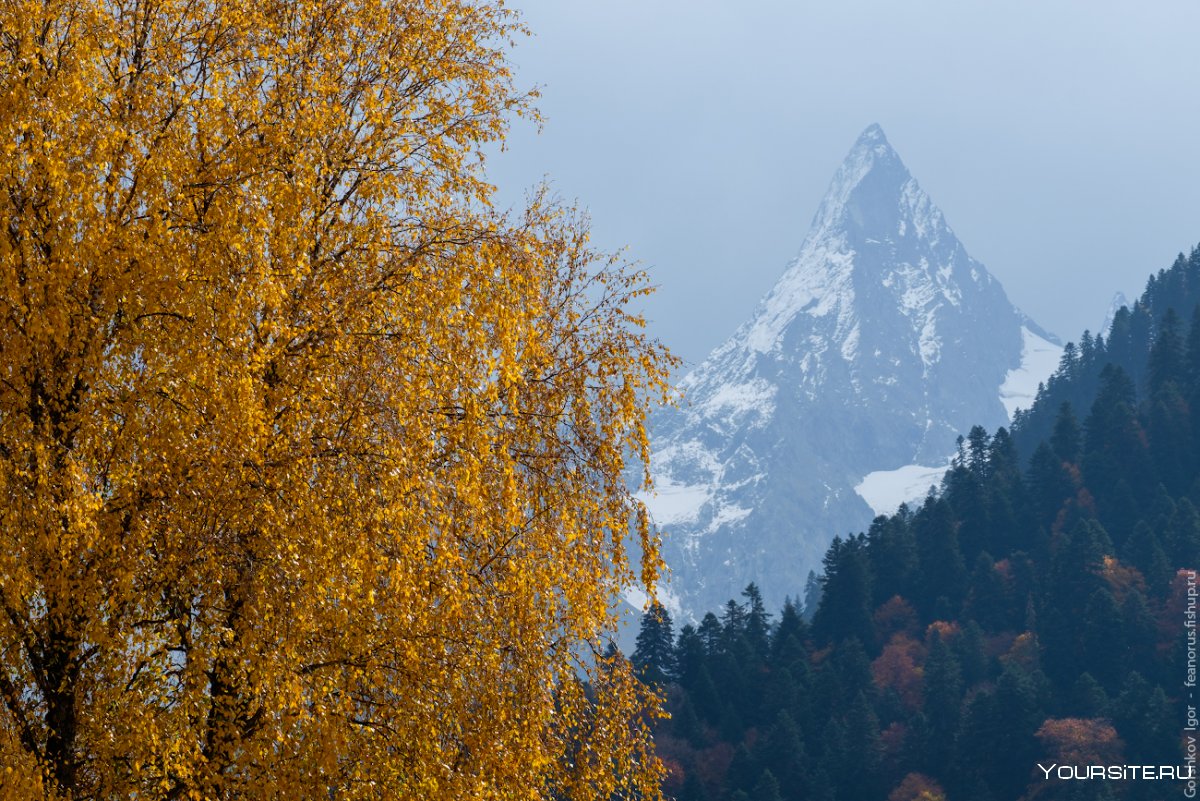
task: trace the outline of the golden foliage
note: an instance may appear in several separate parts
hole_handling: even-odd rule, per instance
[[[1070,766],[1107,765],[1118,764],[1122,758],[1123,744],[1111,722],[1106,719],[1065,718],[1045,720],[1036,734],[1044,749],[1047,760]]]
[[[645,405],[663,397],[668,355],[643,335],[628,302],[646,291],[643,277],[589,251],[583,223],[539,196],[516,218],[492,213],[479,148],[503,138],[508,115],[532,112],[512,86],[504,49],[521,26],[501,3],[450,0],[4,0],[0,15],[0,509],[0,787],[8,798],[427,798],[656,797],[659,774],[642,717],[655,707],[621,665],[605,667],[589,646],[612,624],[613,597],[634,580],[653,586],[660,564],[644,511],[626,489],[626,457],[646,457]],[[622,544],[632,525],[646,556],[631,566]]]
[[[910,773],[905,776],[900,785],[895,788],[888,797],[888,801],[945,801],[946,797],[944,792],[938,783],[926,775],[918,773]]]
[[[1101,573],[1117,601],[1123,603],[1132,589],[1143,594],[1146,590],[1144,577],[1136,568],[1123,564],[1117,558],[1106,554],[1103,558],[1103,565]]]

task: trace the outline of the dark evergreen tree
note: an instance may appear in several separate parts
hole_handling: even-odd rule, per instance
[[[1189,397],[1195,397],[1197,392],[1200,388],[1200,304],[1196,304],[1193,310],[1185,347],[1185,365],[1183,373],[1183,384],[1189,391]]]
[[[1021,668],[1010,665],[1000,677],[994,690],[981,692],[972,699],[964,717],[964,727],[957,758],[960,774],[973,777],[1000,799],[1015,799],[1022,795],[1033,765],[1040,754],[1035,733],[1043,718],[1034,679]]]
[[[883,756],[878,719],[865,693],[860,691],[856,695],[845,716],[845,727],[847,742],[853,749],[853,759],[849,761],[849,769],[842,784],[844,796],[848,798],[865,799],[881,797],[883,790],[882,770]]]
[[[689,697],[692,701],[697,715],[702,721],[715,729],[719,729],[726,721],[725,715],[728,704],[724,694],[719,690],[706,664],[701,669],[693,687],[689,692]]]
[[[692,625],[688,624],[682,628],[675,646],[674,661],[676,676],[685,689],[690,691],[695,688],[701,671],[705,664],[706,652],[703,640]]]
[[[925,751],[932,764],[949,764],[959,727],[960,707],[963,689],[960,665],[953,652],[935,630],[931,636],[924,668],[924,696],[923,713],[929,728]]]
[[[809,635],[808,627],[795,603],[788,597],[780,614],[780,618],[771,637],[770,660],[773,666],[784,668],[790,668],[798,661],[807,657],[807,652],[803,644]]]
[[[1172,564],[1178,567],[1200,569],[1200,514],[1189,498],[1182,496],[1167,522],[1166,531],[1168,554]]]
[[[851,702],[860,690],[872,688],[871,662],[861,642],[856,638],[851,637],[838,643],[831,654],[830,661],[839,679],[841,691],[837,701],[838,705],[843,707]]]
[[[1047,530],[1054,526],[1064,506],[1073,501],[1076,495],[1076,485],[1062,460],[1047,443],[1042,442],[1036,449],[1030,464],[1029,481],[1031,504],[1036,524]],[[1031,553],[1039,550],[1030,536],[1026,535],[1013,546]]]
[[[939,598],[944,598],[949,607],[957,609],[965,597],[967,575],[957,536],[957,525],[949,504],[944,500],[932,497],[927,499],[921,509],[914,517],[914,527],[919,563],[919,581],[914,600],[927,614],[932,614],[937,607]]]
[[[708,793],[705,785],[698,772],[694,769],[687,771],[682,787],[675,801],[710,801],[710,797]]]
[[[763,720],[768,720],[779,711],[788,711],[796,709],[801,689],[797,684],[790,670],[784,667],[777,667],[767,671],[761,683],[759,702],[761,707]]]
[[[802,613],[805,619],[811,621],[816,612],[819,607],[821,594],[821,583],[815,571],[810,570],[805,584]]]
[[[697,632],[700,639],[704,646],[706,654],[711,655],[716,653],[720,648],[723,638],[722,625],[714,613],[710,612],[703,617]]]
[[[806,751],[799,728],[790,714],[785,710],[780,710],[767,734],[758,742],[756,758],[759,763],[768,767],[779,780],[782,796],[788,801],[804,799],[809,767]]]
[[[1067,716],[1083,718],[1100,718],[1106,715],[1109,702],[1108,696],[1103,687],[1087,671],[1079,676],[1074,685],[1068,706],[1064,711]]]
[[[675,676],[675,647],[672,621],[668,611],[660,602],[654,600],[642,617],[640,629],[631,661],[638,676],[645,683],[654,687],[663,687]]]
[[[861,642],[874,643],[873,623],[871,613],[871,578],[865,548],[865,538],[860,535],[843,539],[835,537],[823,561],[822,592],[821,602],[813,621],[813,633],[820,642],[832,642],[850,637],[856,638]]]
[[[1110,692],[1118,690],[1129,666],[1129,646],[1124,640],[1125,629],[1120,610],[1113,596],[1106,587],[1100,587],[1093,592],[1086,605],[1081,620],[1080,647],[1082,658],[1080,667],[1093,673],[1094,677]]]
[[[1185,347],[1180,328],[1181,324],[1177,313],[1173,307],[1168,309],[1159,322],[1157,335],[1149,354],[1148,365],[1148,381],[1151,396],[1168,383],[1173,384],[1183,378],[1185,359]]]
[[[764,769],[750,796],[751,801],[783,801],[780,791],[780,786],[778,781],[769,769]]]
[[[1131,313],[1130,326],[1131,360],[1127,372],[1137,386],[1142,386],[1146,374],[1153,332],[1154,320],[1148,303],[1140,300],[1135,303]]]
[[[964,616],[989,631],[1002,631],[1016,627],[1020,622],[1019,614],[1024,609],[1018,609],[1014,603],[1005,579],[996,568],[994,561],[988,553],[981,553],[977,558],[970,582],[970,588],[964,608]]]
[[[1187,402],[1175,382],[1168,381],[1155,389],[1149,400],[1149,408],[1144,415],[1144,423],[1156,476],[1170,491],[1173,496],[1187,492],[1190,475],[1194,475],[1197,457],[1194,447],[1191,413]]]
[[[725,605],[721,618],[721,630],[720,647],[729,650],[736,641],[744,639],[746,634],[747,612],[746,607],[731,599]]]
[[[879,606],[895,596],[904,596],[909,593],[915,580],[918,562],[915,541],[910,526],[903,515],[877,516],[867,532],[867,553],[872,581],[872,606]]]
[[[1126,662],[1130,669],[1144,676],[1155,677],[1158,671],[1156,654],[1157,642],[1157,623],[1143,594],[1135,588],[1128,591],[1120,609],[1120,618],[1123,629],[1118,639],[1126,650]]]
[[[967,451],[967,468],[981,480],[986,479],[988,475],[991,438],[986,429],[976,424],[970,429],[967,439],[968,446]]]
[[[1078,462],[1081,453],[1082,433],[1070,403],[1065,401],[1061,405],[1050,441],[1050,445],[1056,455],[1062,462],[1073,463]]]
[[[753,652],[760,659],[765,659],[769,648],[770,622],[770,614],[766,611],[762,596],[756,584],[752,582],[743,590],[742,594],[747,600],[746,606],[745,637]]]
[[[726,777],[726,786],[732,791],[740,790],[749,795],[753,790],[761,775],[762,769],[746,744],[742,743],[738,745],[729,764]]]
[[[1179,764],[1182,757],[1179,730],[1180,725],[1162,688],[1151,684],[1137,672],[1131,672],[1124,682],[1124,691],[1110,704],[1112,720],[1125,740],[1128,758],[1146,764]]]
[[[958,522],[956,536],[963,563],[973,563],[977,556],[988,547],[988,537],[992,534],[987,493],[982,467],[978,470],[957,466],[946,474],[944,498],[951,508],[954,517]]]
[[[1121,560],[1135,567],[1145,579],[1147,588],[1152,597],[1163,597],[1167,591],[1169,583],[1174,574],[1168,557],[1158,536],[1150,525],[1143,520],[1137,523],[1131,536],[1127,538],[1120,551]]]
[[[1134,385],[1124,371],[1110,365],[1101,373],[1102,384],[1085,425],[1086,434],[1083,455],[1083,473],[1088,487],[1100,500],[1101,521],[1120,530],[1129,519],[1128,511],[1112,491],[1122,480],[1132,489],[1134,505],[1148,500],[1155,484],[1145,436],[1134,412],[1135,398]]]
[[[1111,551],[1111,543],[1102,527],[1093,520],[1083,520],[1067,534],[1060,536],[1051,559],[1049,580],[1038,612],[1040,636],[1046,672],[1057,681],[1068,682],[1087,668],[1083,639],[1086,605],[1096,592],[1104,588],[1103,572],[1105,555]]]
[[[989,661],[986,651],[983,630],[974,620],[967,620],[962,626],[959,636],[955,639],[952,649],[960,665],[962,679],[966,688],[983,682],[990,676]]]
[[[672,714],[671,729],[676,736],[684,739],[694,748],[702,748],[708,744],[707,734],[693,703],[690,695],[684,694],[681,699],[674,706],[675,710]]]

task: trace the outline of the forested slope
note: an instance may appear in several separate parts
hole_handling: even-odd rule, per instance
[[[672,769],[666,790],[682,801],[850,799],[1159,799],[1184,791],[1177,781],[1048,781],[1036,764],[1182,765],[1186,703],[1186,617],[1190,571],[1200,562],[1200,250],[1152,277],[1139,302],[1117,314],[1107,337],[1086,335],[1067,349],[1060,368],[1010,430],[971,430],[938,491],[919,505],[875,520],[867,532],[836,539],[824,558],[823,599],[808,622],[794,603],[771,613],[752,584],[738,600],[675,633],[664,609],[655,607],[645,616],[633,660],[644,680],[663,689],[673,718],[658,725],[657,747]]]

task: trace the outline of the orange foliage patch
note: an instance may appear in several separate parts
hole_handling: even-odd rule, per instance
[[[887,801],[945,801],[946,797],[944,791],[938,783],[931,778],[919,773],[909,773],[902,781],[890,794]]]

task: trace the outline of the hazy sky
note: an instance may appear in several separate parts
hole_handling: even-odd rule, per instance
[[[1114,292],[1139,293],[1146,277],[1200,241],[1200,2],[1008,1],[1004,2],[859,0],[514,0],[535,35],[520,42],[514,54],[519,84],[541,86],[545,129],[517,123],[507,151],[489,159],[491,175],[509,204],[545,176],[560,196],[591,211],[594,241],[607,248],[622,246],[649,271],[660,291],[645,306],[653,332],[693,365],[745,320],[796,252],[834,171],[862,129],[878,121],[913,174],[940,207],[969,252],[1000,279],[1014,303],[1065,340],[1099,326]]]

